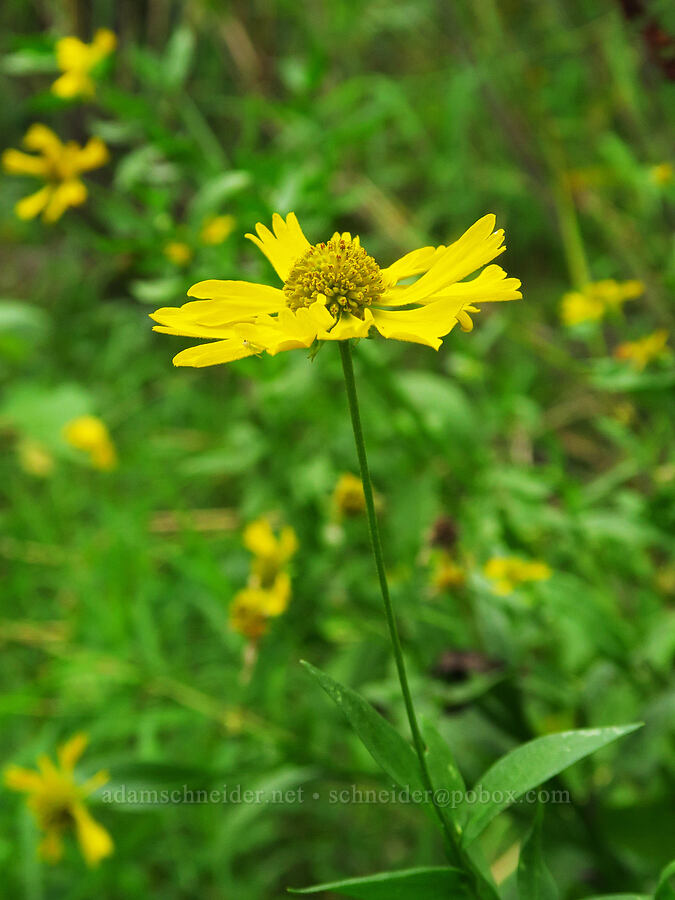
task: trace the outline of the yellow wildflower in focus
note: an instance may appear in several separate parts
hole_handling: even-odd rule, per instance
[[[463,567],[453,560],[451,556],[446,552],[441,552],[436,559],[431,578],[432,586],[439,592],[445,591],[456,587],[460,587],[466,582],[466,573]]]
[[[635,341],[623,342],[614,349],[614,356],[618,359],[628,361],[636,371],[643,371],[649,363],[659,358],[669,355],[670,351],[666,346],[669,334],[667,330],[661,329]]]
[[[88,44],[73,36],[65,37],[56,42],[56,55],[58,67],[63,73],[51,86],[52,93],[64,99],[70,99],[79,96],[92,96],[95,92],[95,84],[90,73],[102,60],[113,52],[117,44],[115,34],[107,29],[99,29],[95,34],[92,43]]]
[[[566,293],[563,297],[561,303],[561,319],[565,325],[572,326],[589,321],[597,321],[603,318],[608,310],[620,308],[625,301],[639,297],[644,291],[644,286],[640,281],[634,280],[623,282],[608,279],[602,281],[590,283],[581,291],[574,291]]]
[[[550,568],[546,563],[539,561],[528,561],[518,557],[494,557],[488,561],[484,567],[484,575],[493,582],[493,591],[502,597],[509,594],[519,585],[526,582],[548,580],[552,573]]]
[[[165,245],[164,250],[165,255],[173,264],[180,266],[187,265],[192,258],[193,252],[189,245],[183,242],[177,241],[172,241]]]
[[[77,734],[58,748],[56,765],[46,754],[38,758],[38,771],[11,766],[5,770],[5,783],[10,789],[27,793],[26,803],[44,836],[39,846],[39,854],[51,863],[56,862],[63,856],[63,836],[69,830],[75,831],[83,856],[89,866],[96,866],[104,858],[113,853],[113,842],[107,830],[92,818],[85,804],[86,798],[109,780],[108,773],[100,771],[82,784],[75,782],[74,767],[86,747],[88,740],[85,734]]]
[[[21,440],[16,447],[19,464],[23,471],[31,475],[38,477],[47,477],[53,472],[54,466],[54,459],[50,452],[39,442],[29,438]]]
[[[233,216],[228,215],[210,217],[204,221],[200,235],[200,239],[203,244],[212,245],[216,245],[224,242],[232,232],[235,226],[235,220]]]
[[[295,531],[289,525],[283,528],[277,538],[267,518],[263,517],[247,525],[244,531],[243,542],[246,548],[255,556],[251,566],[252,574],[257,578],[260,586],[265,588],[274,582],[277,575],[296,552],[298,548],[298,541]]]
[[[337,518],[344,516],[351,517],[359,515],[365,511],[366,507],[362,482],[360,478],[351,473],[343,473],[339,478],[333,492],[332,501]]]
[[[50,223],[57,221],[68,207],[82,205],[87,197],[87,188],[79,177],[83,172],[101,167],[110,159],[107,147],[101,139],[93,136],[84,147],[73,141],[63,144],[51,129],[41,124],[34,124],[28,130],[23,140],[24,146],[38,155],[31,155],[15,149],[6,149],[2,156],[2,167],[11,174],[33,176],[45,181],[45,187],[19,201],[15,207],[16,215],[21,219],[28,220],[42,214],[43,222]]]
[[[291,594],[290,579],[287,573],[281,571],[268,587],[249,586],[239,591],[235,596],[230,607],[229,619],[231,628],[253,641],[257,640],[267,632],[269,619],[280,615],[287,609]]]
[[[649,169],[649,175],[652,182],[657,185],[662,186],[670,183],[673,179],[675,172],[673,165],[667,161],[653,166]]]
[[[117,466],[117,454],[108,430],[106,426],[99,418],[89,415],[84,415],[70,421],[64,426],[63,435],[66,441],[72,446],[87,453],[91,463],[96,468],[102,470],[111,470]]]
[[[520,299],[520,282],[496,265],[488,266],[470,282],[461,281],[505,251],[503,230],[495,230],[495,215],[486,215],[450,246],[421,247],[382,269],[361,245],[359,237],[337,232],[326,242],[310,245],[293,212],[284,219],[276,213],[273,217],[273,232],[258,222],[255,235],[247,234],[272,264],[283,284],[283,288],[238,281],[206,280],[191,287],[187,295],[198,299],[179,308],[161,308],[150,316],[160,324],[154,329],[164,333],[207,339],[211,342],[182,351],[173,360],[175,365],[201,367],[229,362],[265,352],[271,355],[295,348],[308,348],[315,342],[367,337],[373,328],[385,338],[424,344],[436,349],[458,322],[466,332],[474,326],[469,314],[479,312],[475,303]],[[414,284],[399,283],[419,275]]]

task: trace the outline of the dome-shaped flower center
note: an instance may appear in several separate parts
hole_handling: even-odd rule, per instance
[[[364,318],[364,308],[375,303],[385,290],[380,269],[375,261],[360,245],[358,238],[347,240],[336,237],[326,242],[312,246],[295,263],[284,285],[287,305],[292,309],[310,306],[319,299],[335,317],[347,311],[359,318]]]

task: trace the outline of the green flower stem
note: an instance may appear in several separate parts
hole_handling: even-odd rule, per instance
[[[438,805],[426,761],[424,745],[417,720],[409,685],[398,629],[388,587],[369,471],[358,402],[350,344],[349,340],[338,341],[340,351],[351,418],[364,493],[371,543],[396,664],[397,671],[413,741],[419,761],[423,783],[431,798],[445,836],[446,850],[452,864],[465,868],[463,855],[441,809]]]

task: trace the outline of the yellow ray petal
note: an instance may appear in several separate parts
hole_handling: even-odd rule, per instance
[[[60,154],[63,149],[63,145],[57,136],[51,129],[44,125],[39,123],[32,124],[23,139],[23,143],[29,150],[41,151],[46,153],[51,156]]]
[[[291,211],[284,221],[280,215],[275,213],[272,222],[274,234],[261,223],[256,224],[257,237],[249,233],[245,236],[253,241],[272,264],[281,280],[285,282],[296,260],[306,252],[310,246],[300,227],[296,216]]]
[[[72,737],[58,748],[57,755],[60,764],[63,769],[72,770],[84,751],[88,743],[88,736],[84,733],[80,732]]]
[[[294,311],[287,308],[282,309],[277,317],[265,316],[259,317],[249,324],[237,325],[236,330],[239,335],[253,344],[263,348],[271,355],[290,349],[310,347],[318,335],[332,326],[334,319],[325,307],[319,300],[307,308],[302,307]]]
[[[430,246],[421,248],[406,254],[387,268],[382,269],[382,275],[385,285],[393,286],[400,280],[426,272],[447,248],[444,244],[437,247]]]
[[[89,50],[88,45],[83,42],[78,38],[73,36],[67,36],[58,40],[55,48],[56,52],[57,64],[61,70],[67,70],[77,68],[83,68],[88,64]]]
[[[225,363],[245,358],[260,352],[262,348],[253,347],[241,338],[237,337],[196,346],[182,351],[173,358],[173,365],[178,366],[203,367]]]
[[[373,323],[373,316],[369,308],[364,308],[364,319],[360,319],[351,314],[343,314],[336,324],[328,330],[320,332],[318,336],[320,340],[345,340],[351,338],[359,338],[366,337]]]
[[[98,137],[91,137],[85,146],[77,150],[75,161],[77,167],[79,171],[88,171],[102,166],[108,162],[110,157],[109,152],[104,142]]]
[[[88,779],[80,786],[80,790],[83,796],[87,796],[95,791],[110,780],[110,776],[108,770],[100,770]]]
[[[233,325],[223,326],[207,326],[187,323],[183,324],[178,321],[174,324],[165,324],[153,326],[153,330],[157,332],[176,336],[202,338],[214,340],[219,339],[224,339],[237,336]]]
[[[85,202],[87,195],[87,189],[83,182],[78,179],[71,179],[60,184],[53,188],[52,193],[43,215],[43,220],[48,223],[52,223],[58,220],[63,214],[68,207],[80,205]]]
[[[44,177],[48,171],[48,165],[47,160],[43,157],[30,155],[11,148],[4,151],[2,155],[2,166],[5,171],[11,174]]]
[[[504,230],[493,231],[495,224],[495,216],[490,214],[483,217],[470,228],[455,242],[439,255],[429,270],[412,285],[401,289],[398,299],[400,303],[405,304],[420,302],[465,277],[484,265],[506,249],[502,245],[504,237]]]
[[[54,189],[51,185],[47,185],[36,192],[22,199],[16,203],[15,208],[16,215],[23,220],[33,219],[40,214],[50,201]]]
[[[77,804],[72,809],[72,813],[75,820],[78,840],[84,857],[88,865],[92,867],[97,866],[103,858],[112,854],[114,847],[111,836],[104,827],[94,820],[83,804]]]
[[[95,85],[92,79],[84,72],[78,69],[71,69],[63,74],[53,82],[50,89],[53,94],[63,99],[71,99],[80,96],[91,96],[95,90]]]
[[[43,778],[41,774],[36,771],[13,765],[7,768],[4,773],[4,781],[7,787],[19,791],[32,792],[40,790],[43,784]]]
[[[210,279],[193,285],[187,292],[189,297],[213,301],[213,305],[208,310],[204,304],[200,305],[196,302],[184,304],[181,308],[186,315],[196,314],[200,316],[206,312],[222,311],[227,317],[237,305],[248,315],[275,312],[287,306],[284,292],[278,288],[244,281]],[[217,324],[233,320],[227,318]]]
[[[427,304],[442,299],[460,299],[467,303],[474,303],[505,301],[523,298],[520,291],[521,283],[519,279],[507,277],[507,273],[499,266],[491,265],[486,268],[474,279],[468,282],[458,282],[430,297],[425,301]]]
[[[100,28],[95,33],[91,47],[97,60],[103,58],[113,52],[117,45],[117,39],[115,33],[109,29],[104,28]]]

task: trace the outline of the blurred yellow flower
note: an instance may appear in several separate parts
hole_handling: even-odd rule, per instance
[[[670,354],[670,350],[666,346],[669,334],[668,330],[660,329],[640,339],[619,344],[614,351],[614,356],[618,359],[629,361],[634,369],[641,371],[651,362]]]
[[[47,477],[53,472],[54,466],[54,459],[52,455],[46,447],[38,441],[26,437],[17,443],[16,450],[20,467],[28,474],[38,477]]]
[[[92,70],[106,57],[114,51],[117,42],[115,34],[107,29],[98,29],[95,34],[92,43],[88,44],[73,36],[65,37],[56,42],[56,56],[59,69],[64,73],[52,84],[51,92],[62,98],[68,99],[80,96],[92,96],[95,92],[95,84],[91,76]]]
[[[107,830],[93,819],[86,807],[85,801],[88,796],[109,780],[108,773],[101,771],[80,785],[75,780],[74,767],[86,747],[88,740],[87,736],[79,733],[57,748],[57,765],[46,755],[40,756],[37,762],[39,771],[10,766],[4,772],[5,783],[10,789],[27,793],[26,803],[44,836],[39,846],[39,854],[51,863],[56,862],[63,856],[63,838],[66,831],[74,830],[83,855],[89,866],[96,866],[104,858],[113,852],[113,842]]]
[[[208,217],[203,224],[200,235],[201,242],[210,245],[216,245],[224,242],[232,232],[235,226],[235,220],[233,216],[228,215]]]
[[[484,575],[493,582],[493,589],[496,594],[503,596],[511,593],[519,584],[532,581],[548,580],[552,573],[550,567],[542,561],[528,561],[518,557],[494,557],[487,562],[484,567]]]
[[[268,519],[262,517],[246,526],[244,531],[243,542],[246,547],[254,556],[251,566],[252,575],[257,579],[257,586],[266,588],[275,581],[277,575],[296,552],[298,548],[298,542],[296,532],[289,526],[285,526],[277,538]]]
[[[574,291],[566,293],[562,299],[560,312],[563,323],[569,327],[589,321],[597,321],[603,318],[608,310],[620,308],[625,301],[639,297],[644,291],[644,286],[640,281],[634,280],[623,282],[608,279],[602,281],[590,283],[581,291]]]
[[[432,573],[431,580],[432,586],[439,592],[462,586],[466,580],[466,573],[463,567],[453,560],[451,556],[445,552],[441,552],[436,559]]]
[[[284,219],[276,213],[273,217],[273,233],[258,222],[255,235],[247,234],[272,264],[283,283],[283,289],[241,281],[206,280],[191,287],[187,295],[198,299],[179,308],[161,308],[150,316],[160,324],[154,330],[170,334],[210,339],[209,343],[186,349],[174,357],[173,364],[199,367],[215,365],[266,352],[271,355],[295,348],[309,348],[314,342],[366,337],[374,327],[383,337],[424,344],[437,350],[457,322],[467,331],[474,327],[469,314],[479,311],[474,303],[520,299],[520,282],[495,264],[487,267],[472,282],[461,281],[503,252],[504,230],[495,230],[495,215],[486,215],[450,246],[425,247],[407,254],[390,266],[382,269],[349,232],[335,232],[328,242],[310,245],[293,212]],[[420,276],[413,284],[398,284],[415,276]]]
[[[290,579],[286,572],[279,572],[268,588],[249,586],[239,591],[235,596],[230,607],[229,619],[231,628],[251,640],[256,640],[266,633],[269,619],[280,615],[287,609],[291,594]]]
[[[11,174],[38,177],[46,182],[44,187],[19,201],[15,207],[16,216],[25,220],[34,218],[42,213],[43,222],[52,223],[59,219],[68,207],[81,205],[87,199],[87,188],[79,177],[81,173],[97,168],[108,162],[109,154],[103,141],[96,137],[90,138],[84,147],[73,141],[63,144],[51,129],[41,124],[34,124],[28,130],[22,142],[28,150],[35,151],[37,155],[31,155],[15,149],[6,149],[2,156],[3,169]]]
[[[675,172],[673,165],[667,161],[659,164],[652,166],[649,171],[650,178],[654,184],[661,186],[670,183],[673,179]]]
[[[106,426],[99,418],[89,415],[83,415],[69,422],[64,426],[63,435],[66,441],[72,446],[87,453],[91,463],[94,467],[103,470],[111,470],[117,466],[117,454],[108,430]]]
[[[345,516],[356,516],[364,512],[366,508],[362,481],[359,477],[351,473],[343,473],[339,478],[333,492],[332,501],[335,512],[338,518]]]
[[[183,242],[177,241],[172,241],[165,245],[164,250],[165,255],[173,264],[180,266],[187,265],[192,258],[193,252],[189,245]]]

